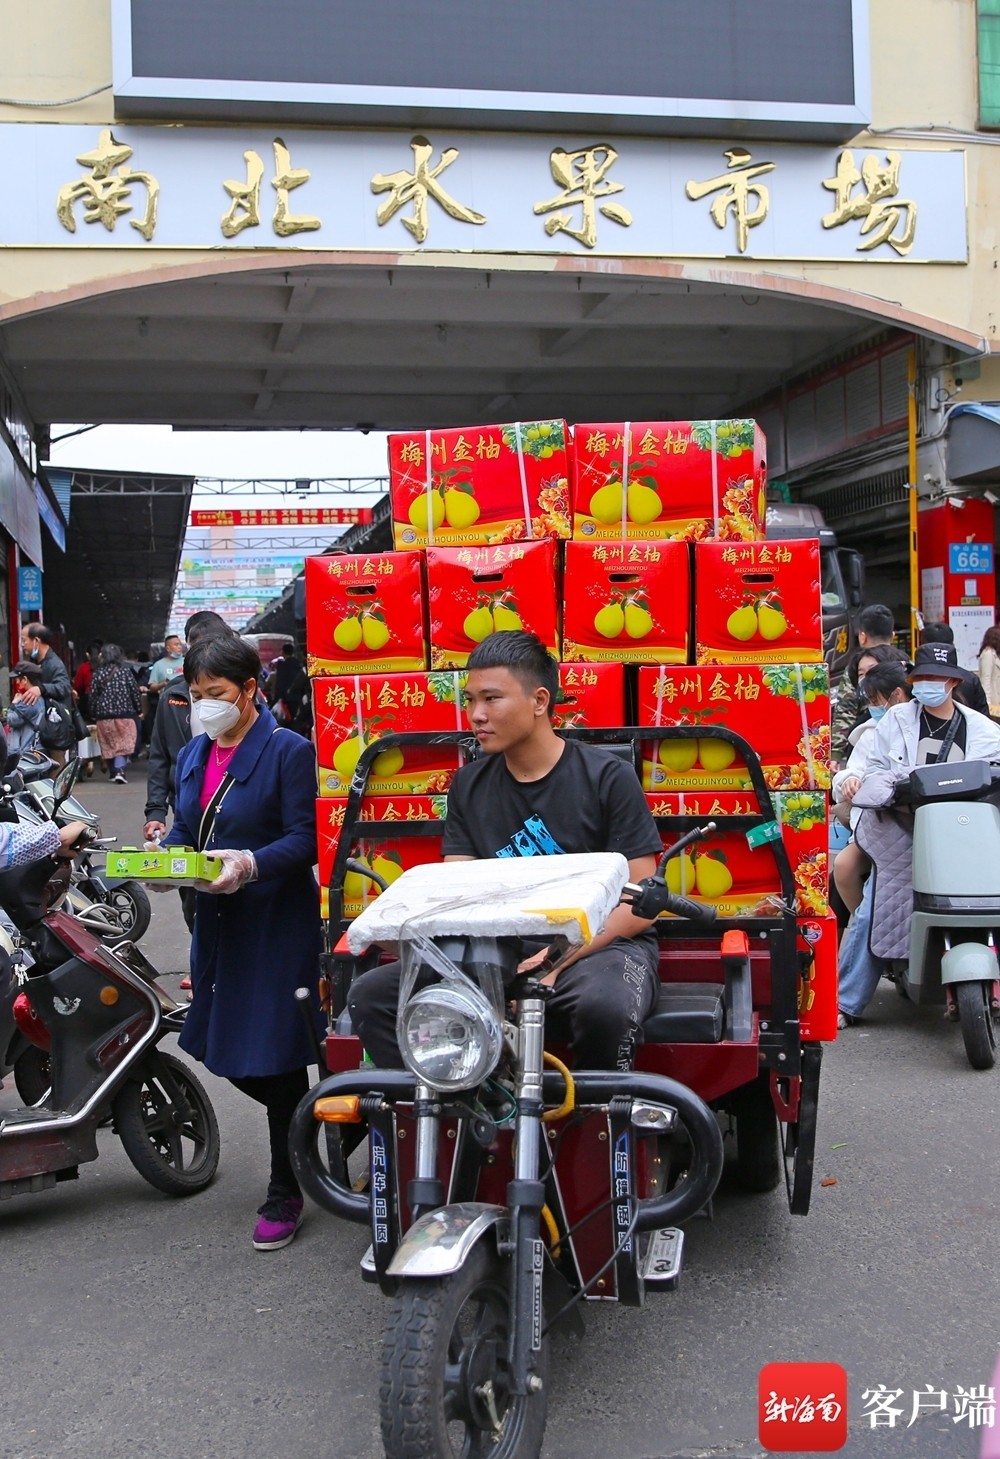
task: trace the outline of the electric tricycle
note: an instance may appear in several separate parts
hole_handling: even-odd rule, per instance
[[[796,916],[794,879],[780,835],[762,837],[761,852],[775,858],[782,890],[768,916],[718,919],[713,908],[671,892],[665,877],[670,862],[715,828],[662,817],[663,828],[683,831],[654,876],[630,885],[625,858],[609,853],[427,865],[406,870],[349,925],[339,919],[345,876],[374,873],[350,857],[353,843],[399,835],[401,823],[360,820],[365,783],[373,758],[390,747],[426,743],[426,735],[397,735],[369,744],[358,763],[330,880],[330,922],[322,988],[331,1023],[324,1054],[330,1074],[303,1099],[293,1120],[290,1151],[303,1187],[322,1207],[371,1231],[361,1271],[391,1298],[380,1380],[381,1426],[388,1459],[532,1459],[539,1454],[546,1417],[549,1332],[579,1319],[584,1298],[642,1307],[648,1294],[676,1287],[683,1263],[684,1222],[709,1206],[724,1168],[724,1136],[735,1135],[737,1180],[746,1190],[774,1190],[784,1173],[790,1210],[803,1215],[809,1207],[822,1047],[815,1036],[820,958]],[[661,988],[632,1072],[572,1068],[570,1051],[545,1043],[545,976],[572,949],[587,942],[620,900],[659,922]],[[351,1030],[345,997],[352,976],[389,953],[403,963],[397,1029],[405,1069],[374,1069]],[[756,808],[742,829],[764,831],[777,823],[759,762],[743,738],[712,727],[748,764]],[[673,728],[576,732],[635,752],[639,739],[686,738],[697,729]],[[549,942],[546,960],[526,975],[517,968],[539,937]],[[836,1014],[835,967],[819,998]]]

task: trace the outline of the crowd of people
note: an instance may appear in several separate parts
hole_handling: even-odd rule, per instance
[[[265,1109],[270,1145],[269,1180],[252,1236],[255,1249],[269,1251],[291,1243],[302,1220],[303,1198],[286,1149],[291,1116],[308,1087],[315,1045],[294,997],[296,987],[316,988],[321,938],[314,806],[316,765],[310,734],[309,678],[289,641],[265,675],[257,650],[213,612],[195,613],[144,674],[115,643],[92,643],[71,684],[49,628],[33,623],[22,629],[21,658],[13,667],[6,730],[11,750],[39,743],[58,760],[94,728],[111,783],[124,783],[128,761],[149,744],[144,834],[147,847],[193,846],[219,862],[218,876],[181,889],[184,917],[191,932],[190,1007],[180,1039],[181,1047]],[[449,793],[444,860],[528,854],[576,851],[617,851],[627,857],[633,882],[654,871],[661,842],[637,777],[609,750],[565,740],[552,729],[558,666],[534,635],[512,630],[492,634],[470,656],[466,692],[469,723],[481,755],[458,772]],[[874,880],[859,833],[866,786],[879,772],[965,759],[1000,760],[1000,631],[990,628],[982,645],[979,676],[961,668],[948,627],[928,624],[912,661],[895,645],[892,613],[872,604],[860,614],[859,650],[840,691],[833,727],[835,813],[848,839],[833,865],[844,918],[838,1020],[844,1028],[865,1012],[886,965],[869,948]],[[555,984],[548,1011],[551,1025],[591,1068],[629,1068],[656,990],[657,941],[650,925],[620,907],[594,942],[543,979]],[[399,966],[385,964],[354,982],[348,1003],[355,1027],[378,1064],[400,1063],[394,1028]],[[543,946],[523,966],[544,960]]]
[[[840,690],[832,727],[832,749],[836,770],[832,789],[834,818],[849,828],[850,838],[833,861],[834,884],[845,926],[840,949],[838,1025],[846,1029],[864,1013],[890,963],[871,949],[871,934],[877,879],[872,873],[872,839],[863,835],[862,815],[883,809],[892,783],[918,766],[969,760],[1000,761],[1000,628],[988,629],[980,649],[978,673],[960,668],[950,626],[927,622],[912,661],[895,645],[892,612],[883,605],[871,605],[860,614],[859,650]]]

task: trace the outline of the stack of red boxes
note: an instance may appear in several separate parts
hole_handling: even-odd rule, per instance
[[[306,566],[307,650],[314,691],[319,780],[317,817],[324,902],[352,778],[364,746],[390,732],[467,730],[462,704],[463,669],[475,645],[494,631],[522,627],[536,633],[556,657],[560,657],[560,539],[570,536],[570,437],[565,421],[545,421],[390,436],[389,448],[395,551],[368,555],[330,555],[308,559]],[[390,882],[407,867],[440,858],[440,826],[427,825],[429,834],[387,837],[385,822],[440,822],[446,811],[446,790],[462,756],[454,744],[430,749],[392,748],[375,758],[360,818],[381,823],[377,836],[356,838],[351,852]],[[625,679],[620,662],[562,665],[556,725],[617,726],[625,719]],[[344,883],[344,915],[355,916],[376,892],[374,884],[352,872]]]
[[[710,735],[715,723],[746,737],[760,758],[796,881],[799,917],[828,917],[826,792],[830,784],[829,683],[823,656],[818,542],[765,542],[766,468],[763,434],[752,420],[582,424],[548,421],[391,435],[389,457],[395,551],[371,556],[326,556],[307,562],[307,639],[316,697],[321,874],[328,879],[351,778],[364,745],[388,731],[465,729],[461,698],[464,668],[475,645],[495,630],[525,628],[537,634],[562,664],[557,726],[698,725],[706,730],[698,739],[643,744],[643,782],[655,814],[719,820],[756,811],[746,767],[731,745]],[[716,905],[724,915],[772,912],[779,889],[774,858],[765,844],[753,849],[742,832],[721,832],[670,868],[678,890]],[[390,750],[376,760],[361,818],[433,822],[445,813],[445,794],[461,754],[451,746],[430,750]],[[439,835],[356,843],[355,851],[390,880],[403,867],[439,856]],[[359,911],[373,889],[359,880],[346,887],[347,916]]]

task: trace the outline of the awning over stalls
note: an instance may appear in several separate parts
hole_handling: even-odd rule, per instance
[[[947,478],[952,485],[991,485],[1000,483],[1000,403],[968,402],[954,407],[949,414],[947,434]]]
[[[62,625],[79,652],[94,638],[118,643],[131,655],[147,650],[152,642],[162,640],[168,620],[189,513],[194,477],[178,475],[87,471],[48,466],[47,474],[57,494],[69,483],[69,521],[65,555],[48,554],[44,582],[44,618],[51,626]]]

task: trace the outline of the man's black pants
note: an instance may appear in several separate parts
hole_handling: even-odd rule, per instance
[[[558,973],[552,996],[546,1002],[546,1040],[571,1044],[577,1068],[629,1070],[641,1040],[641,1026],[655,1005],[659,985],[657,944],[652,934],[633,939],[620,938],[601,949],[582,958]],[[347,1001],[355,1030],[376,1067],[395,1068],[403,1066],[395,1031],[400,979],[399,961],[378,966],[352,983]],[[431,973],[418,979],[417,987],[436,981]]]

